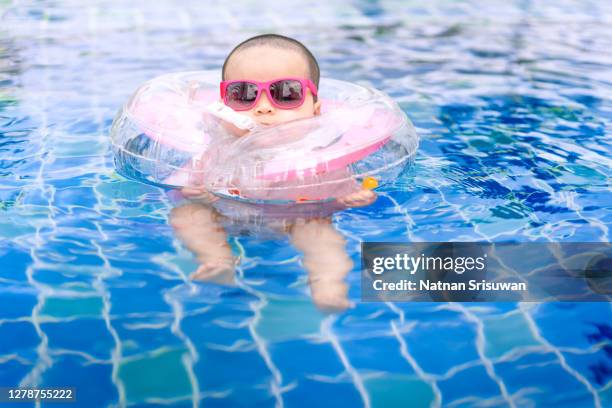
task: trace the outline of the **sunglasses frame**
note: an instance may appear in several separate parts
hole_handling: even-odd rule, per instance
[[[240,80],[222,81],[220,84],[220,94],[224,104],[232,109],[236,111],[244,111],[249,110],[256,106],[264,90],[271,104],[278,109],[294,109],[300,107],[304,102],[306,98],[306,93],[304,90],[309,89],[314,96],[317,96],[317,89],[314,83],[310,79],[290,77],[285,77],[263,82],[251,80]],[[271,84],[282,81],[289,81],[287,80],[299,82],[303,90],[301,99],[297,105],[293,106],[284,106],[278,103],[272,96],[270,92],[270,88]],[[246,107],[237,109],[229,105],[226,99],[227,95],[227,88],[232,84],[242,82],[253,84],[257,86],[257,95],[254,101]]]

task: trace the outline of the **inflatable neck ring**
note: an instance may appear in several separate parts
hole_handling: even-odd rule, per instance
[[[322,111],[320,115],[272,126],[256,126],[247,131],[240,131],[250,120],[236,112],[226,115],[219,113],[219,80],[217,71],[196,71],[163,75],[143,84],[117,114],[111,129],[111,143],[117,172],[128,178],[154,185],[171,188],[202,187],[219,196],[254,202],[277,203],[312,202],[335,199],[362,188],[373,188],[395,178],[415,153],[418,145],[418,137],[410,121],[393,100],[381,92],[368,87],[341,81],[322,78],[319,89]]]

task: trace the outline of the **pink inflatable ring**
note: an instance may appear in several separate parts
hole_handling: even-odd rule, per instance
[[[172,188],[189,187],[202,187],[217,195],[255,202],[280,203],[321,201],[334,199],[360,188],[374,188],[395,177],[414,155],[418,145],[418,138],[413,125],[393,100],[381,92],[371,88],[341,81],[322,78],[319,89],[319,97],[322,103],[322,114],[312,118],[293,121],[270,127],[256,126],[247,117],[220,104],[218,71],[198,71],[163,75],[143,84],[117,114],[111,129],[111,142],[117,171],[128,178],[155,185]],[[238,132],[238,128],[249,129]]]

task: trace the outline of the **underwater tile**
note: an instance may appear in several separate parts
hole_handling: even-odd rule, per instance
[[[391,321],[395,321],[399,319],[398,315],[386,305],[376,302],[357,303],[357,307],[348,310],[338,317],[333,327],[333,331],[340,339],[356,337],[367,337],[392,336],[391,325]],[[359,291],[360,282],[355,285]]]
[[[573,407],[582,406],[592,406],[593,398],[585,386],[561,365],[556,355],[550,352],[543,353],[530,353],[522,356],[516,360],[505,362],[497,362],[494,368],[497,375],[504,381],[509,393],[515,394],[524,389],[530,389],[529,395],[522,395],[523,404],[537,406]]]
[[[213,392],[221,392],[229,389],[242,388],[256,388],[267,389],[273,379],[272,374],[261,354],[257,350],[239,351],[230,351],[207,348],[200,348],[198,351],[200,355],[198,361],[194,367],[194,371],[197,376],[201,390]]]
[[[414,370],[405,358],[401,355],[400,344],[394,336],[391,335],[387,337],[380,336],[371,338],[347,340],[342,341],[341,345],[351,365],[358,370],[381,370],[398,374],[413,374]]]
[[[111,354],[115,347],[115,342],[103,319],[82,318],[70,321],[52,322],[41,323],[41,330],[46,333],[50,349],[64,349],[85,352],[99,359],[111,359]]]
[[[609,303],[579,302],[574,303],[566,302],[541,303],[533,313],[532,316],[542,337],[552,344],[557,347],[572,347],[584,349],[589,347],[596,343],[604,341],[612,341],[612,313]],[[561,327],[569,329],[560,331]]]
[[[602,406],[605,407],[612,406],[612,387],[608,387],[605,389],[600,391],[599,394],[601,401]]]
[[[563,352],[563,355],[569,367],[577,371],[581,375],[596,389],[602,390],[612,382],[612,343],[607,345],[591,353],[581,354],[569,352]]]
[[[35,350],[39,345],[41,341],[34,325],[27,321],[21,321],[17,322],[5,322],[0,325],[0,358],[5,355],[13,354],[26,355],[34,356]]]
[[[316,334],[320,332],[320,326],[323,316],[315,307],[310,298],[297,297],[293,298],[276,298],[268,297],[266,305],[260,310],[260,314],[255,327],[256,331],[265,341],[272,342],[287,339]]]
[[[409,352],[423,370],[428,373],[442,375],[456,366],[479,359],[476,344],[476,330],[473,325],[465,324],[431,324],[423,323],[417,325],[407,333],[402,334]]]
[[[141,274],[125,274],[119,277],[107,280],[108,288],[111,300],[111,315],[118,315],[132,313],[172,312],[171,307],[164,299],[163,294],[163,290],[173,284],[154,274]]]
[[[319,381],[307,377],[299,380],[296,386],[283,394],[283,398],[286,407],[319,407],[323,408],[327,407],[331,408],[346,407],[357,407],[365,405],[363,400],[354,384],[349,381],[335,382]]]
[[[97,202],[91,186],[77,186],[73,185],[65,188],[56,188],[54,198],[55,202],[60,202],[64,205],[80,205],[88,207],[93,207]]]
[[[149,401],[144,403],[130,404],[129,407],[132,408],[151,408],[155,407],[162,408],[166,408],[170,406],[173,408],[193,408],[193,402],[191,398],[186,397],[179,401],[173,400],[170,405],[168,402],[153,402]],[[205,406],[208,408],[208,404]]]
[[[111,324],[115,331],[122,345],[122,357],[128,357],[149,352],[166,347],[179,348],[184,346],[184,341],[177,336],[171,329],[173,321],[173,316],[169,315],[150,315],[141,317],[121,317],[112,319]]]
[[[464,398],[473,397],[488,399],[489,398],[500,396],[501,392],[499,387],[488,374],[482,364],[459,371],[448,379],[442,380],[437,383],[443,397],[442,404],[445,405]]]
[[[91,293],[93,286],[93,282],[95,279],[91,269],[82,268],[78,268],[74,266],[58,266],[58,269],[40,268],[35,268],[33,272],[33,278],[37,283],[56,289],[60,290],[65,288],[74,291],[79,290]]]
[[[0,363],[0,384],[6,387],[15,386],[19,385],[20,381],[25,377],[26,377],[33,367],[33,365],[27,365],[13,359]],[[21,403],[17,406],[23,406]],[[0,359],[2,356],[0,354]]]
[[[415,376],[386,373],[383,376],[371,378],[364,381],[364,385],[370,397],[371,405],[374,408],[381,407],[379,408],[430,407],[435,398],[432,386]]]
[[[57,262],[57,258],[63,258],[64,262],[79,268],[86,267],[95,267],[102,268],[104,265],[104,260],[98,255],[97,250],[92,243],[83,237],[67,236],[55,235],[47,239],[44,251],[39,251],[38,255],[41,261],[53,264]]]
[[[223,316],[217,319],[213,316],[199,314],[197,315],[184,317],[181,323],[181,328],[184,334],[193,342],[198,345],[205,345],[210,344],[229,347],[239,342],[250,343],[254,344],[249,325],[241,323],[246,317],[233,320],[229,315],[227,320],[222,320]]]
[[[319,375],[331,377],[335,377],[341,374],[345,369],[339,357],[330,342],[314,342],[306,340],[292,339],[293,340],[280,341],[270,345],[269,350],[272,360],[280,371],[282,376],[284,386],[294,381],[298,381],[302,378],[311,375]]]
[[[40,312],[40,316],[57,318],[72,317],[102,317],[103,303],[103,299],[97,296],[93,297],[54,297],[50,296],[45,298],[43,306]]]
[[[32,261],[29,251],[12,243],[6,243],[13,238],[10,238],[0,246],[0,277],[17,281],[27,281],[26,270]],[[4,225],[0,222],[0,234],[3,234],[5,230]]]
[[[0,291],[0,319],[10,319],[24,317],[31,317],[34,306],[38,304],[38,298],[35,289],[30,286],[21,286],[9,286]]]
[[[210,393],[203,391],[206,395],[201,399],[202,403],[201,406],[208,408],[247,407],[245,408],[256,407],[272,407],[277,406],[275,397],[269,391],[262,389],[253,389],[237,388],[232,390],[227,390],[226,392]]]
[[[428,302],[398,302],[394,305],[403,312],[405,320],[410,321],[417,321],[426,322],[433,325],[438,324],[462,322],[465,324],[469,324],[461,312],[456,310],[451,310],[443,307],[444,303]]]
[[[130,358],[121,362],[118,369],[118,377],[124,386],[128,404],[145,402],[149,399],[172,399],[191,396],[192,392],[190,381],[182,361],[183,356],[188,353],[186,349],[159,349],[153,352],[137,357]]]
[[[76,387],[76,404],[72,403],[65,405],[85,406],[83,407],[105,406],[118,403],[118,393],[116,387],[112,381],[112,364],[102,364],[90,362],[79,356],[69,355],[53,356],[54,363],[50,368],[43,372],[41,384],[41,387]]]
[[[537,346],[541,345],[535,338],[524,316],[519,313],[509,313],[509,314],[492,317],[483,320],[485,343],[485,354],[490,358],[495,358],[500,357],[505,354],[518,347]]]
[[[5,218],[0,221],[0,239],[8,241],[12,241],[19,237],[35,234],[36,228],[28,223],[16,220],[12,220],[13,216],[7,219]],[[10,265],[7,263],[3,263],[0,260],[0,265]]]

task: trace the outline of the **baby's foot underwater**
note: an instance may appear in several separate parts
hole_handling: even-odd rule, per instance
[[[236,284],[235,279],[235,273],[234,262],[226,260],[219,260],[217,261],[208,261],[199,265],[196,271],[191,274],[190,278],[196,280],[218,283],[224,285],[233,286]]]

